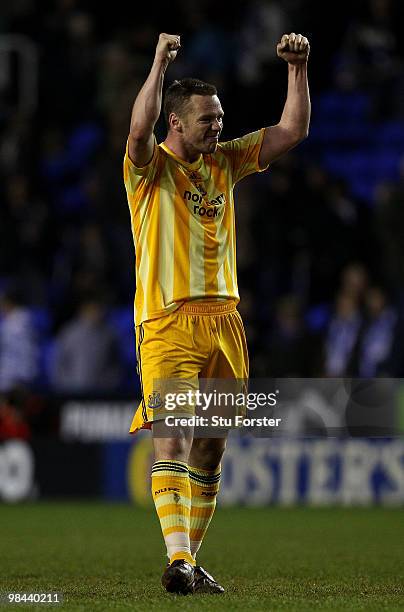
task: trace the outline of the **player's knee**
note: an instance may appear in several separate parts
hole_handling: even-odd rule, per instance
[[[210,470],[215,470],[219,466],[226,447],[226,439],[194,439],[192,447],[190,461],[195,463],[203,469]]]
[[[168,460],[188,462],[188,460],[192,442],[192,438],[184,436],[172,438],[154,438],[154,442],[155,456],[156,460],[162,460],[166,459]]]

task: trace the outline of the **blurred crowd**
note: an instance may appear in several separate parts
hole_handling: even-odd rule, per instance
[[[181,33],[183,47],[166,80],[193,75],[216,84],[225,112],[225,140],[278,121],[286,95],[286,66],[276,58],[275,44],[284,32],[301,31],[311,40],[310,76],[313,99],[313,118],[316,122],[316,100],[326,91],[344,97],[360,91],[368,102],[366,132],[390,125],[394,136],[404,120],[403,47],[399,44],[403,30],[403,8],[392,0],[367,0],[345,9],[302,0],[233,2],[231,11],[211,1],[153,3],[153,15],[144,7],[96,6],[81,0],[56,0],[46,3],[33,0],[18,0],[0,9],[0,294],[0,392],[37,385],[62,393],[137,390],[131,311],[134,293],[134,252],[122,175],[122,161],[133,100],[148,72],[159,31]],[[338,142],[314,140],[309,140],[262,175],[249,177],[236,188],[240,307],[248,332],[252,376],[403,376],[404,198],[404,163],[398,146],[393,173],[381,174],[368,197],[361,198],[345,178],[334,174],[324,161],[324,153],[346,154]],[[352,131],[351,149],[364,147]],[[164,139],[164,124],[157,125],[158,140]]]

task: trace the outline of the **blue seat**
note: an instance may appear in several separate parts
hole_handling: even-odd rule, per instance
[[[102,138],[102,129],[95,122],[88,122],[77,126],[70,136],[67,148],[68,149],[67,153],[72,167],[79,168],[87,163],[94,152],[101,142]]]
[[[363,145],[371,141],[371,137],[372,133],[367,123],[363,122],[358,122],[334,121],[327,119],[315,120],[310,129],[310,143],[314,142],[326,144],[329,146],[333,144],[339,145],[344,143],[351,145],[359,142]]]
[[[326,117],[330,119],[333,118],[347,121],[365,119],[370,107],[370,99],[368,95],[360,92],[347,92],[330,91],[322,94],[313,100],[313,108],[317,116],[322,118]]]
[[[47,339],[41,343],[40,348],[39,372],[38,383],[41,387],[47,388],[51,386],[51,380],[52,366],[54,359],[56,347],[55,339]]]
[[[136,345],[133,315],[133,308],[129,306],[127,307],[120,307],[112,309],[108,314],[107,319],[117,334],[119,339],[123,358],[126,364],[131,366],[134,370],[135,364],[136,352],[135,343]]]
[[[37,307],[30,307],[29,311],[32,323],[35,329],[40,337],[48,337],[51,332],[53,321],[50,313],[47,308]]]
[[[390,121],[383,124],[374,130],[374,136],[375,144],[383,147],[385,146],[390,147],[400,146],[402,153],[404,149],[404,121]]]
[[[329,322],[331,315],[331,310],[330,305],[326,303],[314,305],[309,308],[304,317],[306,323],[310,330],[314,332],[321,332],[325,330]]]
[[[373,204],[374,197],[376,188],[378,181],[371,177],[354,177],[350,182],[350,186],[352,195],[357,198],[366,201],[369,205]]]

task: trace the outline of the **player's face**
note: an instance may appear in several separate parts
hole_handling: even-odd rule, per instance
[[[183,122],[183,137],[185,142],[190,145],[197,151],[201,153],[211,153],[215,152],[223,126],[223,111],[219,99],[216,95],[210,96],[193,95],[190,100]]]

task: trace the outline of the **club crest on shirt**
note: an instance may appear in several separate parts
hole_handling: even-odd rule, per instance
[[[163,404],[160,394],[160,393],[156,392],[152,392],[148,397],[148,408],[152,410],[155,409],[160,408]]]
[[[200,182],[203,180],[202,177],[199,172],[195,171],[191,171],[188,175],[189,180],[193,182]]]
[[[207,191],[205,189],[203,185],[203,179],[200,173],[196,171],[192,171],[188,173],[188,179],[192,182],[194,186],[200,193],[203,197],[207,195]]]

